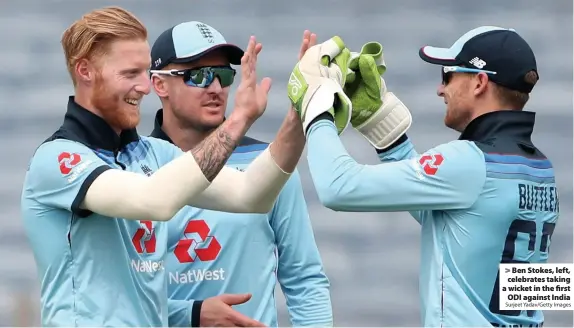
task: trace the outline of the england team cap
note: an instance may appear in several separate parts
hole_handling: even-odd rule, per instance
[[[497,74],[488,74],[489,80],[497,84],[516,91],[530,93],[539,77],[534,53],[528,43],[513,29],[491,26],[481,26],[466,33],[457,40],[453,45],[448,48],[425,46],[419,50],[419,56],[428,63],[445,66],[460,66],[495,72]],[[532,81],[531,74],[527,77],[527,73],[535,71],[535,81]]]
[[[228,43],[219,31],[212,27],[204,23],[197,21],[189,21],[174,26],[165,31],[157,38],[152,47],[151,51],[152,65],[151,70],[159,70],[171,63],[186,63],[191,62],[217,49],[221,49],[227,56],[231,64],[239,65],[244,52],[238,46]]]

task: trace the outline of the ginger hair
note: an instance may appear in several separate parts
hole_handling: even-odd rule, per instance
[[[83,59],[92,60],[100,57],[106,54],[109,50],[111,44],[116,41],[123,40],[147,40],[148,35],[147,30],[140,20],[132,13],[120,7],[113,6],[99,9],[90,12],[84,15],[65,30],[62,36],[61,43],[64,51],[67,67],[75,87],[77,81],[74,73],[76,64]]]

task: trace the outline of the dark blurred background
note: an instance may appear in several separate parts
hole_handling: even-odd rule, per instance
[[[515,28],[532,46],[537,56],[541,79],[535,89],[527,108],[538,113],[534,140],[555,164],[561,203],[561,219],[553,237],[551,262],[573,262],[572,177],[572,83],[573,79],[572,32],[572,0],[506,0],[465,1],[461,0],[346,1],[306,0],[276,1],[198,1],[168,0],[108,1],[2,0],[0,4],[0,149],[0,215],[0,325],[38,325],[38,286],[34,261],[21,225],[19,199],[24,173],[35,147],[53,132],[61,122],[68,96],[72,90],[60,44],[60,37],[65,28],[87,11],[107,5],[120,5],[134,12],[148,26],[151,43],[166,28],[189,19],[203,21],[221,31],[228,41],[245,46],[250,35],[256,35],[265,46],[259,61],[259,75],[273,77],[274,83],[267,111],[250,132],[250,136],[267,141],[272,140],[288,107],[286,81],[295,62],[303,29],[312,29],[323,41],[337,33],[355,52],[367,41],[376,40],[383,43],[388,70],[385,76],[389,87],[410,107],[415,121],[409,134],[420,152],[456,138],[458,134],[443,127],[444,103],[434,94],[441,75],[437,67],[423,63],[418,56],[418,49],[425,44],[448,46],[466,31],[481,25],[496,25]],[[306,160],[301,160],[300,168],[317,240],[332,287],[333,310],[336,326],[419,326],[418,283],[420,228],[407,214],[336,213],[321,207],[317,200],[309,175]],[[377,164],[376,154],[364,139],[349,129],[342,139],[359,162]],[[160,104],[154,94],[144,99],[140,132],[145,135],[151,131],[154,113]],[[573,327],[572,311],[547,311],[545,326]],[[277,291],[282,326],[289,325],[282,295]]]

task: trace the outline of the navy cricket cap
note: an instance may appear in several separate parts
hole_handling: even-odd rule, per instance
[[[152,64],[151,70],[159,70],[172,63],[186,63],[194,61],[216,49],[222,50],[227,56],[231,64],[239,65],[244,52],[238,46],[228,43],[219,31],[204,23],[196,21],[189,21],[177,25],[163,32],[154,43],[151,50]]]
[[[419,51],[419,56],[428,63],[446,66],[461,66],[495,72],[497,74],[488,74],[489,80],[497,84],[512,90],[527,93],[531,92],[538,78],[537,66],[535,56],[530,46],[515,30],[492,26],[483,26],[474,29],[464,34],[450,48],[443,48],[428,46],[422,47]],[[532,81],[532,74],[527,75],[530,71],[535,71],[535,81]]]

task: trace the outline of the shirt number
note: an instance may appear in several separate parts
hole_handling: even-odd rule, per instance
[[[537,226],[535,221],[529,221],[516,219],[511,224],[506,238],[502,255],[501,263],[530,263],[529,261],[517,260],[515,251],[517,243],[528,243],[528,252],[534,252],[537,234]],[[500,310],[499,297],[499,274],[497,274],[489,306],[490,313],[509,316],[519,316],[522,310]],[[551,237],[554,231],[555,223],[551,223],[543,222],[542,236],[539,249],[541,260],[545,261],[548,257],[549,248]],[[529,239],[518,239],[519,233],[527,234]],[[527,316],[532,317],[535,311],[527,310]]]

